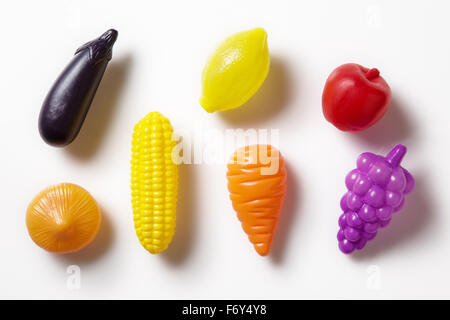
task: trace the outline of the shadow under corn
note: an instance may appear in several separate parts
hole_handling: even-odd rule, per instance
[[[190,164],[181,164],[179,167],[179,177],[177,209],[177,216],[175,232],[173,239],[168,248],[161,255],[167,262],[173,265],[180,265],[186,261],[193,248],[195,240],[197,220],[196,218],[197,214],[196,199],[195,193],[197,189],[196,186],[196,179],[195,175],[197,166]]]

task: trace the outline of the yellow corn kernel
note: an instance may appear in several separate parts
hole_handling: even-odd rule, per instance
[[[176,144],[172,137],[173,129],[168,119],[158,112],[151,112],[135,125],[133,134],[132,145],[131,172],[131,193],[133,213],[136,232],[140,242],[149,253],[156,254],[165,250],[171,242],[175,230],[176,218],[176,207],[178,183],[178,167],[172,160],[171,153]]]

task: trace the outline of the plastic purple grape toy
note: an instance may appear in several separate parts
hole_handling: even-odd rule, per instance
[[[349,172],[345,180],[348,191],[341,199],[340,206],[344,213],[339,217],[339,225],[340,229],[337,235],[340,250],[346,254],[352,253],[355,249],[360,250],[365,247],[366,243],[376,237],[378,229],[387,226],[391,220],[392,214],[400,210],[404,204],[404,196],[412,191],[415,183],[412,175],[405,169],[399,166],[407,150],[404,145],[399,144],[392,149],[386,157],[381,156],[370,153],[362,153],[357,160],[357,168]]]

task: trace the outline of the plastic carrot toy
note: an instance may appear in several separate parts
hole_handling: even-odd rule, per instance
[[[256,250],[261,256],[265,256],[269,254],[272,242],[279,218],[281,213],[286,192],[286,185],[287,173],[285,167],[283,158],[277,149],[269,145],[253,145],[238,149],[232,156],[228,165],[228,170],[227,174],[228,182],[228,187],[233,206],[241,223],[244,230],[253,244]]]
[[[172,140],[173,129],[168,119],[158,112],[151,112],[135,125],[133,136],[132,145],[131,176],[132,205],[136,232],[142,246],[151,253],[156,254],[165,250],[171,242],[175,230],[178,174],[177,166],[172,160],[171,153],[177,142]]]

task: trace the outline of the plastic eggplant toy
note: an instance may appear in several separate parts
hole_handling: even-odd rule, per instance
[[[109,61],[112,57],[112,48],[117,38],[118,34],[117,30],[110,29],[103,34],[98,38],[85,44],[76,50],[75,54],[71,61],[56,80],[46,97],[42,106],[39,118],[39,128],[40,134],[44,141],[53,146],[57,146],[61,147],[70,144],[76,137],[80,130],[94,97]]]
[[[344,213],[339,217],[339,225],[340,229],[337,236],[340,250],[344,253],[348,254],[354,251],[363,249],[367,242],[375,238],[378,229],[387,226],[391,220],[392,215],[404,206],[404,196],[413,190],[415,182],[411,174],[399,165],[406,152],[406,147],[402,145],[396,145],[386,157],[381,156],[370,153],[362,153],[357,160],[357,168],[349,172],[345,180],[348,191],[342,198],[340,205]]]
[[[264,256],[268,255],[270,251],[272,242],[282,209],[287,188],[286,184],[287,178],[287,172],[284,164],[284,160],[279,151],[275,148],[269,145],[252,145],[238,149],[232,156],[228,164],[227,179],[228,177],[228,187],[233,207],[237,213],[238,219],[242,222],[242,227],[259,255]]]

